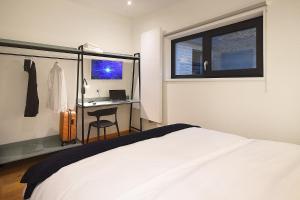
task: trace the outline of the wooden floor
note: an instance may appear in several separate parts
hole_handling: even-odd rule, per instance
[[[12,163],[1,166],[0,167],[0,200],[22,200],[23,198],[23,192],[25,189],[26,185],[20,183],[21,178],[28,168],[38,162],[47,157],[47,155],[43,155],[45,156],[41,156]],[[111,139],[117,137],[117,134],[109,134],[108,136],[107,134],[107,139]],[[128,131],[123,131],[125,132],[121,132],[121,135],[129,135]],[[91,138],[90,141],[91,142],[97,141],[97,138]],[[103,136],[101,138],[103,141]]]
[[[21,161],[16,162],[2,166],[1,165],[0,172],[0,200],[19,200],[23,199],[23,192],[26,186],[26,184],[21,184],[20,181],[23,175],[28,168],[44,158],[45,157],[35,157],[37,158],[33,158]]]

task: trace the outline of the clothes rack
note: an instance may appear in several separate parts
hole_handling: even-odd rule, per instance
[[[29,42],[13,40],[5,39],[0,39],[0,46],[5,47],[34,50],[67,54],[72,55],[76,55],[78,58],[71,58],[52,56],[46,56],[31,54],[24,54],[10,53],[0,52],[0,55],[18,56],[29,57],[52,59],[68,60],[77,61],[77,72],[76,103],[76,111],[77,115],[76,121],[78,121],[79,93],[80,91],[81,95],[81,116],[82,120],[81,129],[81,143],[84,144],[85,133],[84,132],[84,112],[85,108],[84,104],[85,100],[84,74],[84,63],[83,61],[85,56],[100,57],[110,58],[117,59],[129,60],[133,61],[133,70],[131,86],[131,92],[130,97],[132,100],[134,93],[134,83],[135,79],[136,67],[138,68],[139,92],[139,100],[138,102],[140,106],[141,93],[141,89],[140,84],[141,84],[140,73],[140,55],[141,54],[137,53],[133,55],[123,54],[108,53],[106,52],[102,53],[90,52],[84,50],[82,45],[77,48],[68,47]],[[141,108],[139,114],[140,124],[140,128],[132,127],[132,114],[133,106],[131,102],[130,108],[129,131],[133,129],[139,131],[143,131],[141,113]],[[81,85],[81,90],[79,90],[79,85]]]

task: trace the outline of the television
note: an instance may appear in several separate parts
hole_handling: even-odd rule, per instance
[[[122,72],[123,62],[119,61],[103,60],[92,60],[91,67],[91,79],[122,79]]]

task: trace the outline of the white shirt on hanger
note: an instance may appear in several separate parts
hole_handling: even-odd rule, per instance
[[[63,67],[62,69],[59,65],[56,61],[53,67],[50,71],[48,81],[48,96],[49,94],[48,101],[48,107],[52,110],[57,113],[61,112],[66,111],[68,107],[67,102],[67,92],[65,79]]]

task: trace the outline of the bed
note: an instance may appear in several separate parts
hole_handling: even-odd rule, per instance
[[[100,142],[87,145],[57,154],[29,169],[23,177],[22,182],[28,183],[25,198],[32,200],[81,200],[85,199],[94,200],[98,199],[109,200],[134,200],[138,199],[149,200],[180,200],[184,199],[199,200],[300,200],[300,145],[269,141],[249,139],[239,136],[183,124],[176,124],[120,138],[104,143]],[[67,156],[67,162],[61,160]]]

